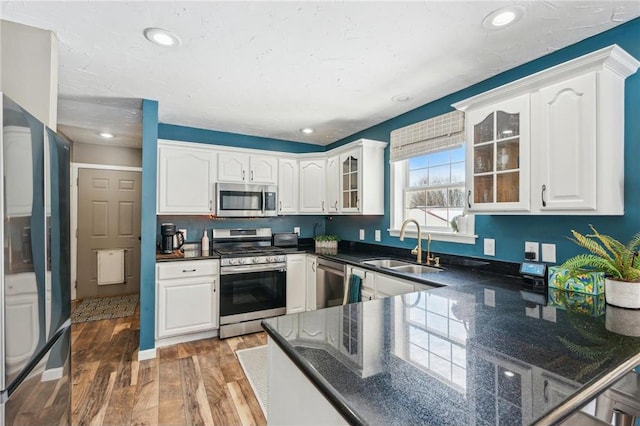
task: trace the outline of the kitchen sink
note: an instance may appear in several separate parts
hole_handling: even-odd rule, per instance
[[[359,263],[366,265],[381,268],[393,269],[398,267],[409,266],[415,266],[411,263],[394,259],[385,258],[383,259],[374,259],[362,261]]]
[[[389,268],[397,272],[421,275],[427,273],[433,273],[440,272],[441,269],[433,267],[421,265],[408,264],[401,266],[397,266]]]
[[[388,269],[396,272],[415,275],[420,275],[428,273],[433,273],[442,271],[439,268],[422,265],[395,259],[385,258],[375,259],[361,261],[360,263],[366,265],[384,269]]]

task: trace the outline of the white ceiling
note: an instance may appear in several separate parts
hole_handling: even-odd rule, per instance
[[[59,38],[59,128],[73,140],[102,144],[96,132],[109,129],[118,136],[108,143],[140,147],[140,98],[159,100],[159,121],[165,123],[325,145],[514,67],[640,16],[640,1],[628,1],[446,1],[380,2],[372,1],[280,2],[84,1],[45,2],[1,0],[1,18],[53,31]],[[489,12],[509,4],[521,4],[526,11],[522,19],[510,28],[490,32],[482,27],[482,20]],[[177,33],[183,42],[179,48],[164,48],[150,44],[143,36],[144,27],[161,27]],[[305,126],[317,130],[309,137],[298,132]],[[410,102],[393,102],[396,96],[411,96]]]

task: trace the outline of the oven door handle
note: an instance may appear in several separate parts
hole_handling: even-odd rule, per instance
[[[286,263],[279,263],[273,264],[261,265],[248,265],[230,266],[220,267],[220,275],[227,275],[247,273],[254,272],[268,272],[272,271],[279,272],[286,272]]]

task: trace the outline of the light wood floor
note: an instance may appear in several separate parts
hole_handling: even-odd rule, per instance
[[[72,421],[75,425],[265,425],[266,421],[253,392],[234,353],[236,349],[247,348],[266,344],[267,338],[265,332],[222,340],[216,338],[181,344],[159,349],[155,359],[137,362],[139,335],[139,314],[132,317],[106,320],[72,325]]]

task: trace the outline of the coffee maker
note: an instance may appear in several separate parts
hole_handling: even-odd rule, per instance
[[[171,223],[165,223],[161,225],[161,235],[160,250],[162,254],[172,254],[173,250],[174,235],[176,234],[176,229],[175,224]]]

